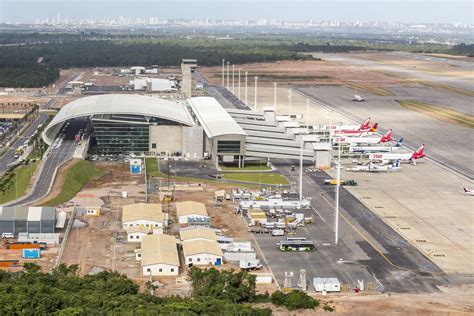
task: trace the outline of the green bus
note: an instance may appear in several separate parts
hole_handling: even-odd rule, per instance
[[[314,242],[307,240],[283,240],[285,241],[280,241],[279,247],[280,251],[285,252],[308,252],[315,251],[315,246]]]

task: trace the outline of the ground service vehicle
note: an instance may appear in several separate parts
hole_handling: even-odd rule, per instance
[[[274,229],[274,231],[273,229],[271,233],[272,235],[273,236],[284,236],[285,234],[284,230],[280,229]]]

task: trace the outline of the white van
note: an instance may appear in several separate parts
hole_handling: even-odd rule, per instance
[[[14,234],[12,233],[2,233],[2,239],[10,239],[14,238]]]

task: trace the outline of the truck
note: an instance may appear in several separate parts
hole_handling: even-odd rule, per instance
[[[243,270],[251,271],[252,270],[259,270],[263,268],[262,264],[261,266],[261,261],[258,259],[254,259],[256,260],[241,260],[239,263],[239,267]]]
[[[0,267],[18,267],[19,265],[19,260],[0,260]]]

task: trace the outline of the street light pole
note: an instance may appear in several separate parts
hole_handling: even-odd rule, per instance
[[[277,102],[277,82],[275,82],[273,83],[274,87],[274,106],[276,110]]]
[[[338,243],[338,236],[339,216],[339,205],[340,177],[341,157],[341,146],[339,141],[338,146],[338,159],[336,169],[337,167],[336,174],[336,187],[335,208],[335,245],[339,244]]]
[[[232,92],[235,96],[235,65],[232,65]]]
[[[303,135],[301,135],[300,155],[300,161],[299,180],[299,200],[302,201],[303,199],[303,191],[302,193],[303,187],[302,189],[303,183],[302,177],[303,173],[303,147],[304,143],[303,139]]]
[[[293,90],[289,89],[288,94],[288,101],[289,99],[288,106],[288,115],[291,115],[292,101],[292,91]]]
[[[225,86],[225,59],[222,59],[222,86]]]
[[[230,67],[230,63],[231,62],[227,61],[227,90],[229,90],[229,83]]]
[[[245,105],[248,106],[248,71],[245,71]]]
[[[308,129],[309,121],[309,99],[306,99],[306,129]]]
[[[241,68],[238,68],[238,99],[241,100]]]
[[[255,81],[255,85],[254,98],[254,110],[257,111],[257,86],[258,76],[256,76],[254,77]]]

